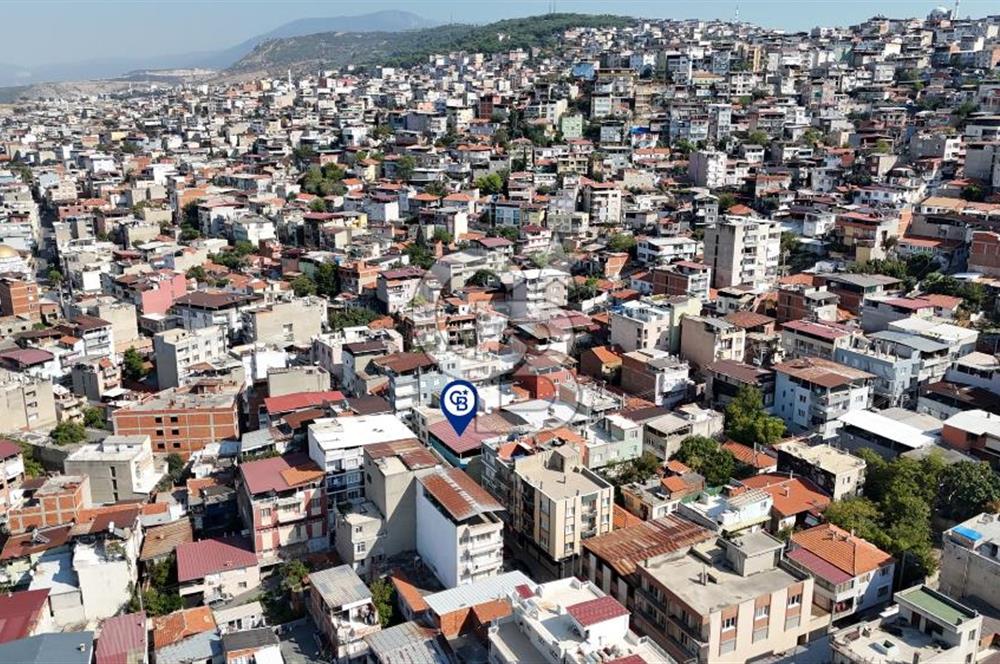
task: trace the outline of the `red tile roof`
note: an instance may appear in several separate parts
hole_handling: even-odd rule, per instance
[[[95,651],[95,664],[131,664],[138,661],[143,661],[147,650],[147,637],[146,614],[141,612],[109,618],[102,623],[99,637]]]
[[[852,576],[830,563],[809,551],[801,548],[797,548],[786,553],[787,558],[797,563],[806,569],[813,575],[830,583],[836,585],[849,581]]]
[[[443,420],[429,426],[428,431],[432,434],[446,447],[457,454],[479,449],[484,440],[504,436],[513,430],[513,426],[497,414],[484,415],[480,414],[470,423],[461,436],[457,435],[453,427],[447,420]]]
[[[299,485],[322,479],[324,475],[323,471],[305,454],[292,454],[281,457],[276,457],[248,462],[240,465],[240,472],[245,483],[251,494],[257,494],[273,491],[285,491]]]
[[[864,539],[856,536],[832,524],[824,524],[792,535],[793,545],[807,550],[853,577],[873,571],[891,560],[892,556]]]
[[[188,637],[204,632],[216,629],[216,624],[211,609],[205,606],[182,610],[163,616],[153,618],[153,626],[154,648],[158,650],[163,647],[180,641]]]
[[[433,497],[440,505],[446,509],[455,521],[461,521],[484,512],[503,511],[503,506],[459,468],[449,468],[418,478],[425,492]]]
[[[773,509],[783,518],[809,512],[821,512],[829,506],[831,499],[809,480],[797,477],[793,478],[778,474],[764,474],[742,480],[744,486],[761,489],[768,492],[773,497]]]
[[[328,391],[300,392],[265,398],[264,403],[269,414],[289,412],[323,404],[327,402],[339,402],[344,400],[344,394],[336,390]]]
[[[599,598],[578,603],[567,607],[567,611],[581,626],[586,627],[629,614],[627,609],[611,596],[604,596]]]
[[[176,551],[179,583],[203,578],[210,574],[257,566],[258,560],[245,541],[239,540],[208,539],[195,542],[180,543]]]

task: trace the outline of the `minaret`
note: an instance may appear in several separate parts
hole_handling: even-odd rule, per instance
[[[734,19],[734,23],[739,23],[740,17],[740,6],[738,0],[735,5]]]
[[[952,13],[951,20],[959,20],[959,12],[960,0],[955,0],[954,8]]]

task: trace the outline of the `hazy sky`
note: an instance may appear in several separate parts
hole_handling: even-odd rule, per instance
[[[308,17],[358,14],[385,9],[404,9],[433,20],[478,23],[504,18],[546,13],[551,0],[368,0],[364,2],[269,0],[0,0],[0,21],[4,28],[0,44],[0,62],[24,65],[132,56],[141,54],[156,55],[215,50],[228,47],[291,20]],[[891,16],[925,15],[940,2],[915,0],[604,0],[555,0],[556,11],[603,12],[655,17],[698,18],[731,18],[738,3],[741,19],[771,27],[798,30],[820,25],[845,25],[858,22],[878,12]],[[962,0],[960,14],[977,16],[1000,11],[999,0]]]

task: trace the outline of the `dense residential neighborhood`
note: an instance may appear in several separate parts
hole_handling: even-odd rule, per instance
[[[957,4],[916,18],[885,18],[795,33],[733,21],[551,14],[417,39],[411,32],[346,65],[338,44],[365,42],[364,32],[279,38],[258,47],[232,72],[55,95],[26,95],[0,107],[0,662],[4,664],[301,664],[305,662],[471,664],[983,663],[1000,661],[1000,120],[1000,15],[962,19]],[[442,395],[457,380],[476,394],[467,425],[457,426]]]

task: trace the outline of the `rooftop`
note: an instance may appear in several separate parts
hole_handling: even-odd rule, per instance
[[[431,474],[421,476],[418,480],[426,493],[433,497],[451,516],[457,522],[488,512],[503,511],[503,506],[498,502],[460,468],[441,469]]]
[[[255,567],[258,563],[256,555],[245,541],[239,540],[207,539],[194,542],[180,543],[176,548],[178,581],[182,583],[203,578],[209,575],[242,568]]]
[[[399,441],[416,440],[417,436],[398,416],[390,414],[379,414],[319,419],[309,425],[309,437],[324,451]]]
[[[892,556],[864,539],[848,532],[832,524],[823,524],[794,534],[791,541],[794,547],[800,547],[834,566],[850,576],[854,577],[871,572],[892,561]]]
[[[321,596],[326,604],[332,607],[344,607],[370,601],[372,596],[368,588],[349,564],[309,573],[309,580],[311,585]]]
[[[518,585],[533,585],[533,581],[523,573],[519,571],[512,571],[447,590],[425,596],[424,600],[434,614],[441,616],[460,609],[470,608],[480,604],[509,596]]]
[[[715,537],[714,533],[690,521],[674,515],[669,515],[658,519],[645,521],[582,541],[583,548],[613,567],[620,576],[632,574],[638,564],[647,558],[679,550]]]

